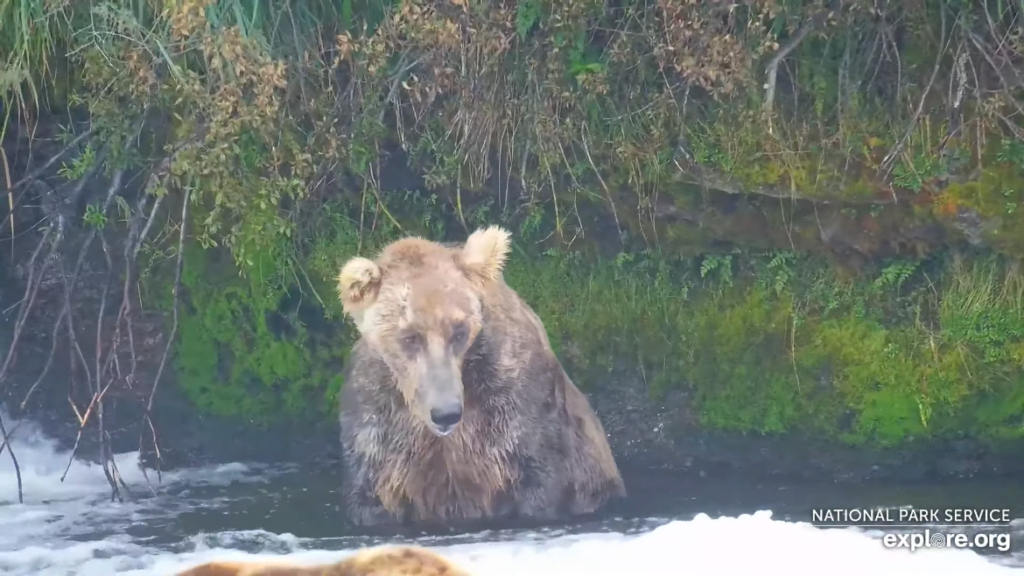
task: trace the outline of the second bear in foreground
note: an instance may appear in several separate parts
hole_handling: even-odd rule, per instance
[[[334,564],[313,566],[302,566],[256,562],[210,562],[180,573],[176,576],[469,576],[469,574],[441,556],[427,549],[413,546],[397,546],[393,547],[379,547],[363,550]]]
[[[362,335],[351,354],[340,400],[340,422],[344,464],[343,493],[350,519],[357,524],[519,517],[546,519],[593,512],[612,499],[625,497],[626,491],[601,424],[586,399],[569,378],[550,347],[544,325],[531,308],[503,281],[502,270],[510,248],[509,234],[498,226],[474,232],[462,247],[451,247],[418,238],[405,238],[389,244],[375,260],[359,257],[349,260],[339,273],[338,290],[343,307]]]

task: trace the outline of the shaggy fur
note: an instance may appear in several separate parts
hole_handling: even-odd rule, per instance
[[[358,257],[347,262],[338,276],[338,291],[344,308],[362,334],[351,353],[340,401],[341,439],[344,463],[343,493],[350,520],[360,525],[406,522],[521,517],[544,519],[594,512],[611,499],[625,497],[626,491],[602,427],[584,395],[573,384],[552,352],[544,326],[536,314],[503,280],[501,272],[510,248],[509,234],[499,227],[475,231],[462,246],[447,246],[418,238],[405,238],[388,245],[375,260]],[[462,419],[446,437],[430,426],[430,407],[462,401]],[[455,375],[448,379],[430,376],[439,372]]]
[[[443,557],[427,549],[410,546],[395,547],[380,547],[363,550],[334,564],[313,566],[304,566],[255,562],[210,562],[180,573],[176,576],[469,576],[469,574]]]

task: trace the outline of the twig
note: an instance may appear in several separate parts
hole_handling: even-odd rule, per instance
[[[973,32],[968,29],[962,22],[960,27],[963,28],[971,41],[982,55],[999,78],[1002,85],[1007,92],[1012,92],[1015,87],[1006,77],[1001,68],[988,53],[982,43],[981,39]],[[1011,102],[1019,113],[1024,113],[1024,109],[1015,98],[1009,98],[1010,104]]]
[[[131,498],[131,491],[121,475],[117,466],[116,461],[113,457],[112,442],[109,432],[104,431],[105,439],[105,444],[109,456],[110,472],[108,475],[112,481],[112,483],[115,487],[111,497],[117,496],[120,501],[120,493],[116,486],[119,485]]]
[[[100,345],[103,310],[102,303],[97,322],[97,355],[96,359],[97,385],[102,374],[107,374],[112,364],[117,361],[122,332],[122,321],[126,324],[132,359],[130,373],[125,377],[130,387],[135,375],[137,360],[134,345],[134,337],[132,323],[131,287],[134,281],[134,271],[138,254],[147,237],[165,195],[156,195],[156,190],[169,171],[174,159],[182,152],[201,143],[201,135],[176,148],[174,152],[163,159],[151,173],[138,202],[138,209],[135,213],[129,226],[129,235],[125,242],[124,258],[125,268],[121,303],[105,361],[101,362],[101,352]],[[105,474],[112,489],[112,498],[120,498],[119,483],[128,491],[116,467],[109,444],[110,435],[103,430],[102,408],[102,394],[98,399],[98,422],[100,430],[101,453]],[[104,253],[108,261],[108,276],[104,288],[104,296],[108,286],[113,267],[104,240]],[[145,216],[146,199],[155,198],[148,217]],[[144,226],[139,223],[145,217],[147,221]],[[111,382],[115,381],[112,374]]]
[[[35,299],[42,280],[49,268],[63,239],[67,224],[68,216],[61,211],[62,206],[57,205],[49,217],[56,213],[56,232],[49,252],[40,270],[36,271],[35,262],[43,246],[50,237],[54,227],[48,227],[28,263],[29,275],[24,296],[19,311],[11,343],[3,365],[0,369],[0,385],[4,382],[26,321],[35,303]],[[75,205],[78,201],[87,184],[98,170],[100,165],[106,157],[108,151],[106,147],[97,155],[97,161],[77,183],[71,195],[70,205]]]
[[[0,452],[2,452],[3,447],[6,446],[14,467],[16,476],[18,491],[18,498],[19,504],[24,504],[22,477],[19,463],[14,452],[13,446],[10,442],[10,436],[7,431],[4,423],[2,414],[0,414],[0,433],[3,441],[0,445]]]
[[[50,368],[54,359],[57,346],[57,335],[67,313],[67,308],[63,306],[54,325],[51,337],[51,348],[43,368],[36,380],[26,394],[20,405],[21,411],[26,408],[28,400],[44,379]]]
[[[0,441],[0,455],[1,457],[7,445],[8,445],[9,441],[13,441],[14,434],[21,426],[25,422],[22,420],[17,423],[12,429],[7,432],[7,440]]]
[[[878,175],[886,179],[891,172],[896,158],[901,154],[906,143],[915,128],[923,112],[926,101],[938,74],[944,56],[951,40],[951,35],[947,38],[946,25],[946,7],[944,3],[940,6],[941,26],[940,49],[937,55],[929,81],[921,95],[914,115],[899,141],[894,147],[884,158],[880,165]]]
[[[378,117],[378,122],[383,124],[385,115],[387,108],[387,104],[394,102],[403,76],[410,69],[420,63],[422,57],[406,64],[408,58],[408,54],[403,54],[397,66],[397,70],[391,79],[391,85],[389,91]]]
[[[113,456],[110,446],[110,437],[105,430],[103,410],[104,405],[100,402],[97,409],[97,428],[99,443],[101,461],[101,465],[105,476],[111,488],[111,501],[117,500],[123,503],[118,487],[118,483],[115,478],[116,470],[116,465],[114,465]]]
[[[766,69],[765,98],[763,106],[766,119],[767,117],[769,134],[773,134],[772,117],[779,65],[792,51],[796,49],[808,34],[819,26],[824,20],[824,14],[817,14],[800,26],[791,39],[776,52],[771,59]]]
[[[12,185],[9,186],[8,192],[11,194],[16,190],[23,186],[27,183],[35,180],[52,166],[65,155],[69,151],[77,146],[83,140],[91,135],[93,128],[91,127],[75,138],[62,149],[54,154],[44,163],[39,167],[23,177]],[[6,218],[1,224],[6,225],[8,219],[13,219],[13,208]]]
[[[589,147],[587,143],[585,132],[589,132],[589,125],[584,122],[581,132],[582,143],[586,156],[600,183],[606,195],[606,198],[609,203],[616,226],[620,241],[624,240],[615,204],[612,198],[610,190],[606,184],[592,158]]]
[[[51,366],[56,347],[57,337],[62,322],[66,317],[69,324],[70,344],[77,349],[84,366],[84,358],[75,338],[70,311],[70,295],[73,291],[77,282],[80,270],[83,265],[88,249],[98,230],[93,228],[88,235],[82,245],[69,283],[63,271],[61,275],[64,280],[65,287],[62,307],[54,324],[51,339],[51,350],[42,372],[38,377],[35,383],[31,386],[21,403],[22,410],[26,406],[29,399],[43,379]],[[119,170],[113,178],[103,205],[103,213],[106,213],[119,189],[124,172]]]
[[[109,368],[112,362],[116,362],[118,357],[116,350],[121,340],[121,324],[123,320],[126,325],[132,356],[130,373],[125,377],[129,387],[132,384],[136,369],[137,359],[134,347],[134,336],[132,322],[131,287],[134,281],[134,271],[138,253],[147,235],[164,196],[159,196],[154,203],[146,224],[139,233],[139,221],[144,214],[146,194],[140,201],[139,211],[135,213],[130,226],[131,230],[125,246],[124,260],[125,264],[124,279],[122,286],[122,300],[115,323],[115,329],[112,339],[111,348],[103,367],[104,373]],[[98,319],[98,330],[102,320]]]
[[[75,458],[82,434],[94,410],[98,408],[98,403],[101,403],[103,398],[113,382],[112,378],[101,392],[94,394],[86,410],[84,416],[79,416],[79,427],[77,432],[76,439],[70,454],[66,468],[61,478],[61,482],[63,482]],[[77,416],[78,415],[77,408],[71,403]]]
[[[99,390],[101,382],[107,372],[107,366],[102,364],[103,343],[102,335],[103,319],[106,308],[106,302],[113,273],[113,265],[108,244],[104,233],[101,229],[98,234],[100,238],[102,249],[107,266],[107,271],[100,296],[100,305],[97,313],[96,328],[95,357],[95,371],[94,386],[97,391],[93,397],[96,404],[97,426],[101,464],[106,478],[111,487],[111,500],[117,499],[122,501],[117,485],[110,468],[113,463],[113,454],[108,443],[109,435],[105,433],[105,424],[103,416],[103,397],[115,380],[112,376],[108,378],[106,386]],[[108,359],[115,356],[119,344],[118,331],[116,329],[111,341]],[[129,242],[132,237],[129,233]],[[126,270],[126,276],[130,275]]]
[[[34,304],[42,278],[48,270],[50,263],[59,243],[59,237],[54,240],[50,250],[41,269],[37,273],[35,262],[40,252],[50,237],[53,229],[48,227],[33,253],[28,264],[29,274],[25,292],[15,325],[14,332],[8,352],[0,369],[0,383],[3,383],[15,355],[15,351],[30,311]]]
[[[11,255],[13,261],[14,255],[14,240],[16,236],[15,228],[15,224],[13,216],[15,205],[14,207],[13,187],[11,179],[10,168],[6,152],[1,146],[0,149],[0,158],[3,164],[5,181],[8,191],[7,195],[9,214],[8,218],[10,222],[11,236]]]
[[[37,178],[46,171],[71,150],[85,139],[91,136],[94,127],[90,127],[72,140],[63,148],[50,157],[45,163],[35,170],[25,176],[13,185],[14,190],[27,182]]]

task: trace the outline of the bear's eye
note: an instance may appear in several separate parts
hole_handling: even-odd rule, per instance
[[[459,347],[465,342],[468,336],[468,329],[465,325],[460,323],[454,326],[450,337],[450,341],[453,346]]]
[[[402,337],[400,341],[403,348],[409,351],[414,351],[418,347],[420,340],[420,335],[416,333],[412,333],[406,335]]]

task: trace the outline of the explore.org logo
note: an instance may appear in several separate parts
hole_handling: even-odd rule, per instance
[[[912,551],[922,548],[933,548],[990,549],[1000,552],[1009,552],[1011,544],[1011,535],[1007,533],[978,533],[971,535],[963,533],[952,533],[934,532],[929,529],[925,529],[920,532],[887,533],[883,535],[882,540],[883,545],[888,548],[908,548]]]

